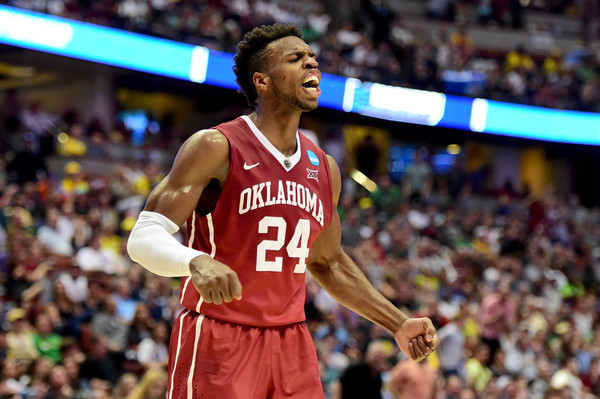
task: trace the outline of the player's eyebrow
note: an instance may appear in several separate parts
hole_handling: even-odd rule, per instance
[[[296,56],[300,58],[304,55],[307,54],[309,57],[314,58],[316,57],[315,53],[310,49],[306,48],[307,49],[293,49],[285,55],[290,56]]]

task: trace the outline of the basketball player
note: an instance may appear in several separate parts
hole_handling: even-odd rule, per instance
[[[127,243],[131,258],[158,275],[181,277],[180,300],[185,309],[174,323],[170,345],[168,398],[240,399],[323,398],[314,345],[304,322],[305,269],[339,302],[392,332],[401,350],[413,360],[421,361],[439,344],[435,329],[428,318],[410,319],[379,294],[341,248],[341,229],[336,207],[340,195],[341,181],[338,164],[297,130],[301,113],[317,108],[321,77],[315,55],[303,40],[298,27],[276,24],[253,29],[238,46],[234,70],[239,84],[254,112],[193,135],[181,146],[171,171],[150,195]],[[172,236],[186,220],[188,233],[187,246],[179,244]]]

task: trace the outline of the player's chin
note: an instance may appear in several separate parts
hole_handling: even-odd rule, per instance
[[[314,101],[306,101],[301,103],[300,106],[301,110],[305,112],[309,112],[315,110],[317,107],[318,109],[318,100],[315,99]]]

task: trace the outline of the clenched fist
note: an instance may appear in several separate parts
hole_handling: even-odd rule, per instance
[[[439,338],[437,335],[436,330],[429,318],[408,318],[401,326],[399,330],[394,333],[394,337],[403,353],[407,355],[411,359],[415,361],[420,361],[424,359],[436,349],[440,342]]]
[[[238,300],[242,298],[242,286],[239,280],[237,273],[228,266],[214,259],[207,255],[202,255],[193,259],[190,263],[190,268],[193,285],[201,295],[204,302],[218,305],[224,302],[228,303],[236,299]]]

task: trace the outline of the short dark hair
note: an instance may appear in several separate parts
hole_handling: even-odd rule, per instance
[[[257,95],[256,89],[253,83],[253,74],[260,71],[264,68],[266,57],[266,48],[272,42],[288,36],[302,37],[302,33],[301,29],[294,25],[276,23],[272,25],[262,25],[245,34],[244,39],[237,45],[237,52],[234,58],[235,65],[233,66],[233,70],[236,76],[236,81],[240,87],[240,91],[246,98],[248,105],[252,106],[256,105]]]

